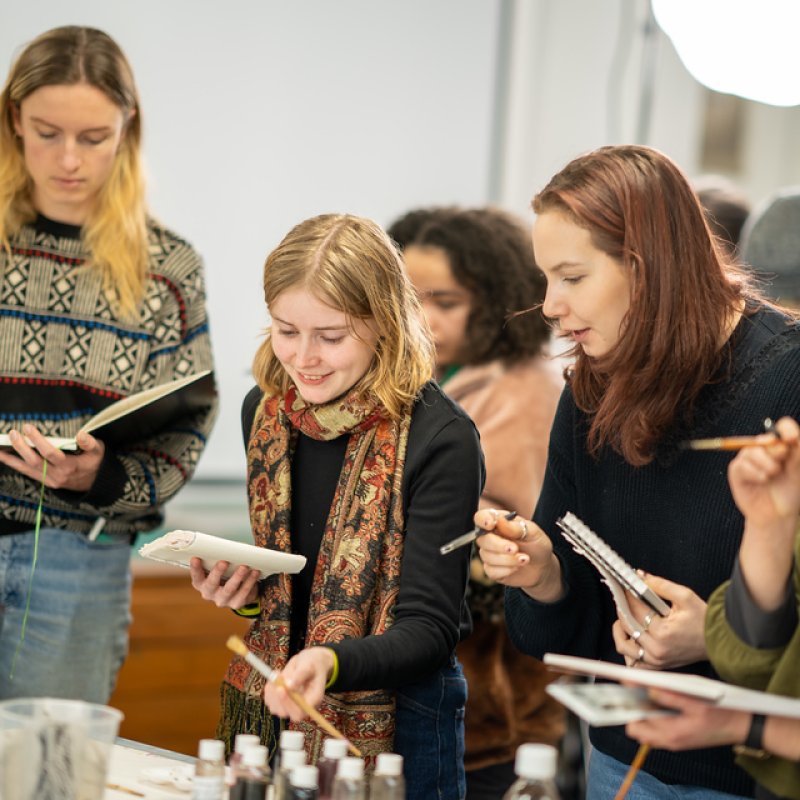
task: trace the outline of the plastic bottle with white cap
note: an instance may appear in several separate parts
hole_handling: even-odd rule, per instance
[[[225,792],[225,768],[224,757],[225,747],[222,741],[214,739],[201,739],[199,743],[198,758],[195,764],[195,771],[192,783],[192,800],[222,800]]]
[[[322,754],[317,764],[319,772],[319,800],[331,800],[332,796],[333,786],[339,760],[347,755],[348,744],[345,739],[328,738],[324,740]]]
[[[405,800],[405,784],[403,772],[403,758],[400,754],[388,753],[380,753],[377,757],[375,771],[370,782],[370,800]]]
[[[318,800],[318,767],[307,765],[294,768],[290,774],[289,785],[289,800]]]
[[[518,778],[503,796],[503,800],[559,800],[559,795],[555,781],[558,758],[558,750],[550,745],[529,743],[522,745],[517,749],[515,763],[515,771]]]
[[[366,783],[364,777],[364,762],[361,758],[346,757],[339,760],[333,788],[333,800],[366,800]]]
[[[229,800],[266,800],[269,787],[271,786],[271,773],[267,762],[268,752],[266,746],[250,744],[242,754],[240,762],[233,768],[234,778],[234,785],[230,788]]]
[[[292,770],[298,767],[306,765],[306,755],[304,750],[284,750],[281,754],[281,760],[279,769],[274,774],[274,791],[273,800],[288,800],[289,796],[289,780]]]

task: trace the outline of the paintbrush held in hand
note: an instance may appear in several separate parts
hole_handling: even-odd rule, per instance
[[[269,681],[285,690],[293,701],[321,728],[332,737],[346,741],[349,749],[358,757],[362,756],[361,751],[340,732],[315,708],[308,702],[302,694],[287,686],[278,670],[274,670],[261,659],[249,650],[244,641],[236,636],[230,636],[226,643],[228,648],[243,658],[255,669]]]
[[[649,744],[640,744],[634,759],[628,770],[620,788],[615,796],[614,800],[624,800],[637,774],[641,768],[650,749]]]
[[[748,436],[732,436],[690,440],[682,443],[682,449],[718,451],[733,451],[749,447],[766,446],[780,441],[780,436],[771,419],[767,418],[764,423],[766,433]]]

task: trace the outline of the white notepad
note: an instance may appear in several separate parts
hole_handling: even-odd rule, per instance
[[[546,686],[546,692],[579,717],[594,727],[615,726],[653,717],[672,716],[676,713],[649,700],[647,688],[625,686],[615,683],[571,683],[553,682]]]
[[[229,561],[230,565],[223,577],[230,577],[239,565],[243,565],[260,570],[262,579],[276,573],[298,573],[305,565],[307,559],[303,556],[274,550],[193,531],[174,530],[142,546],[138,551],[142,557],[189,568],[190,558],[199,557],[202,561],[205,569],[210,570],[220,560]]]
[[[699,675],[660,670],[638,669],[604,661],[560,654],[544,653],[543,662],[549,666],[570,673],[599,677],[644,687],[660,688],[688,695],[708,702],[719,707],[751,712],[796,718],[800,718],[800,699],[745,688]]]

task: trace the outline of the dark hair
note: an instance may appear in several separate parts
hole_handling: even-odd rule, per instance
[[[720,176],[705,176],[695,181],[694,187],[710,228],[719,241],[727,248],[728,253],[735,254],[738,250],[743,227],[750,212],[751,205],[743,192],[730,181]]]
[[[421,230],[434,219],[438,216],[458,211],[456,206],[437,206],[412,209],[398,218],[387,228],[387,232],[400,250],[404,250],[407,245],[413,242]]]
[[[734,315],[749,298],[760,299],[744,271],[718,249],[695,193],[679,168],[661,152],[642,146],[603,147],[569,162],[533,200],[535,213],[560,212],[590,233],[593,245],[631,270],[631,303],[616,346],[603,357],[591,358],[575,348],[575,363],[568,377],[578,407],[592,416],[588,439],[589,450],[596,455],[604,444],[614,447],[630,464],[641,465],[651,461],[657,444],[677,421],[690,421],[696,397],[722,365],[728,350],[719,346]]]
[[[540,354],[549,338],[550,328],[539,308],[544,299],[546,282],[535,264],[529,230],[525,224],[511,214],[495,208],[460,209],[451,207],[414,210],[403,216],[390,226],[388,232],[404,249],[410,246],[439,248],[445,253],[455,280],[470,292],[474,298],[467,326],[467,340],[462,351],[462,364],[481,364],[498,358],[510,363]]]

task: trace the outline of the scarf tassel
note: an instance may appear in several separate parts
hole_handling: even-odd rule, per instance
[[[233,751],[235,736],[242,733],[257,735],[263,745],[267,747],[271,759],[277,744],[272,723],[272,716],[261,696],[249,695],[226,682],[222,682],[220,690],[221,713],[215,736],[225,743],[226,759]]]

